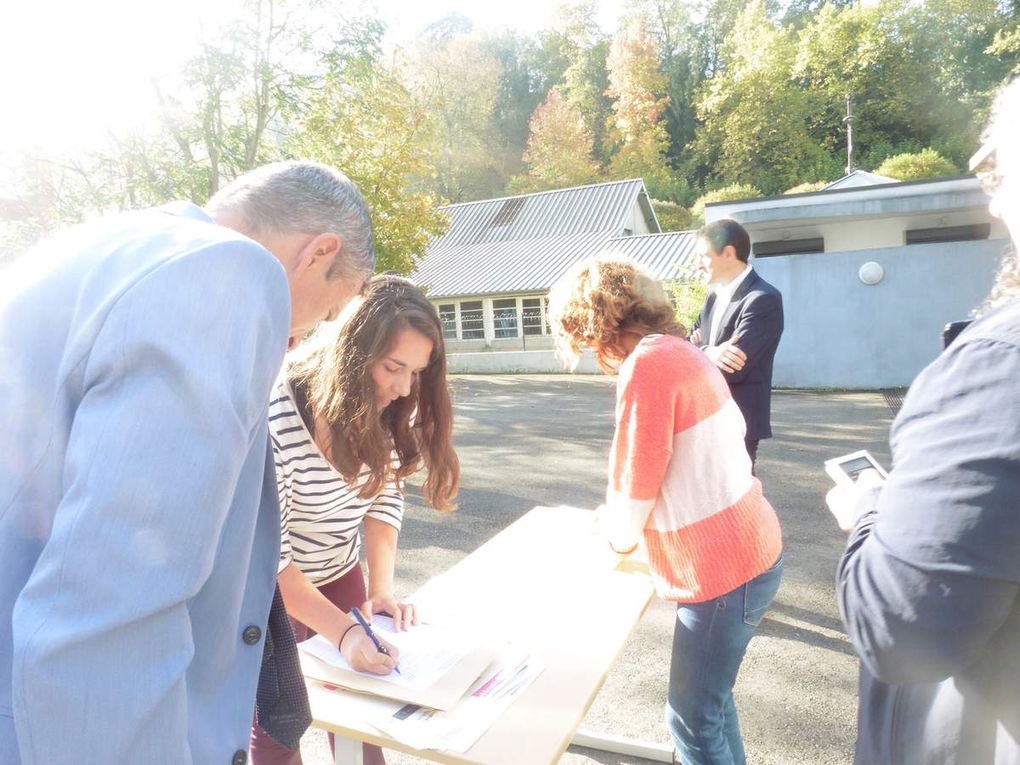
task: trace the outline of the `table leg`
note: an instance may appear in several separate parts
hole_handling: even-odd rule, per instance
[[[596,750],[638,757],[658,762],[673,763],[673,746],[658,744],[607,734],[577,730],[571,744]]]
[[[334,759],[335,765],[363,765],[363,744],[360,740],[346,738],[336,734],[334,750],[335,750]]]

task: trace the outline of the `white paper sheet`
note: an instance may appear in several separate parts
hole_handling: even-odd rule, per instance
[[[466,752],[540,674],[543,668],[539,660],[520,650],[508,646],[456,707],[448,711],[438,711],[409,704],[372,719],[370,724],[401,742],[418,749],[438,749],[457,752]]]
[[[376,615],[372,623],[372,629],[381,638],[399,649],[399,674],[395,672],[385,676],[385,680],[399,686],[416,689],[429,688],[475,648],[478,639],[462,631],[424,624],[417,625],[405,631],[395,631],[391,617]],[[331,665],[373,678],[380,677],[371,673],[354,671],[335,645],[319,634],[299,644],[300,649]]]

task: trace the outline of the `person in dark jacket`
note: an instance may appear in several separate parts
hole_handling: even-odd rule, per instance
[[[751,460],[753,473],[760,439],[772,438],[770,411],[773,363],[784,325],[782,297],[780,292],[760,276],[748,263],[751,247],[749,234],[737,221],[721,219],[705,225],[697,234],[697,246],[700,259],[699,267],[707,276],[712,289],[692,330],[690,341],[700,347],[723,373],[733,398],[746,421],[745,446]]]
[[[852,532],[838,570],[838,594],[844,622],[861,660],[857,765],[1020,765],[1020,257],[1008,255],[992,296],[981,315],[916,379],[892,428],[893,469],[884,484],[873,471],[855,485],[832,490],[826,499],[842,527]],[[1002,92],[985,147],[972,159],[972,168],[988,165],[993,212],[1003,217],[1015,244],[1020,239],[1020,87],[1019,80]]]

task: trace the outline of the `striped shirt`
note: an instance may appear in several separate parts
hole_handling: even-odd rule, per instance
[[[329,463],[313,440],[295,404],[293,391],[285,377],[277,382],[269,412],[270,427],[281,507],[281,537],[280,572],[292,562],[317,586],[336,580],[358,565],[361,543],[359,530],[363,518],[369,516],[400,529],[403,515],[403,496],[394,483],[387,483],[377,496],[365,499],[357,496],[368,476],[367,468],[351,484]]]
[[[665,335],[647,335],[620,367],[617,394],[616,430],[611,450],[606,522],[610,540],[617,549],[631,548],[642,536],[647,547],[651,572],[660,597],[679,602],[703,602],[724,594],[760,575],[775,563],[783,548],[777,515],[762,494],[760,482],[751,475],[751,465],[743,442],[744,422],[722,375],[702,352],[683,339]]]

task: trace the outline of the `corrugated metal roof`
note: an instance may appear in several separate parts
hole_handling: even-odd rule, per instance
[[[636,203],[650,219],[650,227],[658,228],[642,180],[630,180],[450,206],[443,208],[451,214],[451,225],[447,234],[433,242],[411,279],[433,298],[545,292],[576,261],[609,249],[633,257],[650,269],[661,281],[680,278],[686,266],[693,263],[693,232],[619,238],[626,224],[631,223]]]
[[[640,204],[651,229],[657,229],[657,224],[642,180],[638,179],[592,185],[482,201],[454,204],[441,208],[450,215],[450,227],[446,234],[433,243],[432,249],[487,243],[516,241],[574,234],[599,232],[620,233],[631,216],[635,201]]]
[[[696,239],[696,231],[685,231],[616,238],[609,241],[603,251],[629,257],[648,269],[657,280],[670,281],[691,277],[695,274],[697,266],[697,256],[695,251]]]
[[[412,277],[415,283],[425,288],[430,298],[527,292],[545,292],[574,262],[602,251],[611,238],[610,232],[596,232],[505,242],[472,244],[430,252]]]
[[[827,190],[864,187],[883,184],[894,183],[898,181],[897,179],[858,169],[824,186],[822,190]]]
[[[614,238],[603,232],[562,236],[492,244],[487,243],[448,248],[430,254],[413,276],[414,282],[426,288],[430,298],[491,295],[529,292],[545,292],[572,265],[583,258],[602,253],[616,253],[632,258],[648,269],[660,281],[672,281],[692,275],[697,264],[695,252],[695,231]]]

